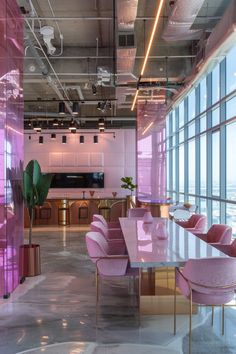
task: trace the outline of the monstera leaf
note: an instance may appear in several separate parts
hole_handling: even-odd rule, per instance
[[[25,171],[23,173],[23,196],[27,207],[29,212],[30,222],[29,239],[29,243],[31,246],[32,234],[32,227],[33,223],[34,211],[35,207],[43,204],[47,197],[48,191],[49,190],[53,174],[42,174],[40,166],[37,160],[31,160],[26,167]]]

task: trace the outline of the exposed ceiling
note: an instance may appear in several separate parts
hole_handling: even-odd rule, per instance
[[[99,117],[105,117],[107,127],[117,128],[126,127],[134,127],[136,123],[136,112],[131,112],[131,107],[158,4],[158,0],[66,0],[17,0],[24,13],[25,29],[24,97],[25,101],[25,129],[30,129],[29,122],[37,119],[44,122],[44,128],[48,127],[55,117],[61,118],[58,114],[58,107],[59,101],[64,100],[66,105],[66,115],[61,119],[68,124],[72,116],[72,101],[79,101],[80,107],[79,114],[74,116],[77,124],[85,128],[95,128]],[[162,101],[169,100],[191,73],[194,62],[199,40],[204,36],[208,36],[222,16],[229,2],[228,0],[179,0],[173,1],[165,0],[164,6],[160,19],[145,73],[140,83],[140,97],[144,100],[155,100]],[[44,26],[51,26],[54,30],[54,38],[48,41],[41,33],[46,30]],[[161,37],[166,33],[174,34],[174,39],[166,41]],[[106,109],[102,111],[97,109],[98,103],[106,102]],[[175,21],[180,21],[181,29],[175,29],[171,27]],[[189,22],[186,26],[186,19],[189,15]],[[185,20],[185,27],[183,35],[183,24]]]

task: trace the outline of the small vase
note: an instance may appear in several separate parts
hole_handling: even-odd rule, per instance
[[[145,212],[145,213],[143,217],[143,222],[146,223],[152,223],[153,222],[153,218],[151,213],[152,212],[149,211]]]
[[[112,196],[115,198],[117,196],[117,192],[112,192]]]
[[[91,191],[93,190],[89,191],[90,196],[93,197],[95,193],[95,191]]]
[[[156,226],[156,237],[160,240],[166,240],[168,237],[168,233],[166,228],[164,224],[162,223],[158,223]]]

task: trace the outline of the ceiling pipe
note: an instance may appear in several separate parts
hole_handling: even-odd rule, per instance
[[[55,76],[60,87],[63,92],[63,94],[61,93],[59,89],[55,84],[50,74],[48,73],[49,71],[48,69],[41,58],[38,52],[29,36],[29,34],[27,39],[29,46],[32,52],[32,53],[35,57],[36,62],[40,65],[40,69],[43,68],[42,73],[46,78],[51,88],[55,91],[59,98],[59,99],[63,101],[66,98],[69,102],[70,100],[64,88],[61,83],[59,78],[52,65],[46,54],[43,49],[41,44],[32,27],[29,22],[30,21],[26,21],[27,24],[30,30],[38,44],[40,49],[44,55],[44,56],[48,63]],[[73,116],[73,113],[71,107],[69,103],[65,101],[65,104],[67,109],[69,113]]]
[[[170,15],[166,26],[163,32],[162,38],[167,41],[177,41],[199,39],[201,36],[203,30],[192,30],[190,29],[196,18],[205,0],[190,1],[182,0],[177,0],[173,8],[171,15]]]
[[[46,121],[51,119],[49,118],[57,118],[60,120],[59,114],[57,113],[47,112],[25,112],[23,116],[27,118],[27,120],[32,120],[28,118],[32,118],[34,119],[38,118],[40,120],[44,120]],[[101,118],[105,118],[109,120],[126,121],[135,121],[136,119],[136,117],[113,117],[115,116],[109,117],[102,117],[98,116],[100,117],[83,117],[75,118],[79,120],[97,121]],[[67,115],[63,116],[63,121],[65,121],[65,118],[71,119],[71,116]]]

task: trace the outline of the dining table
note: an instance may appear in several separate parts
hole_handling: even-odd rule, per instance
[[[153,217],[148,223],[142,218],[133,218],[121,217],[119,219],[127,249],[130,267],[139,269],[139,292],[140,314],[170,314],[173,310],[173,297],[175,285],[175,267],[183,267],[190,257],[194,259],[216,257],[226,257],[226,255],[211,245],[202,240],[190,232],[187,231],[170,219],[158,217]],[[188,303],[180,294],[178,297],[177,313],[188,313]],[[197,311],[197,306],[194,310]]]

